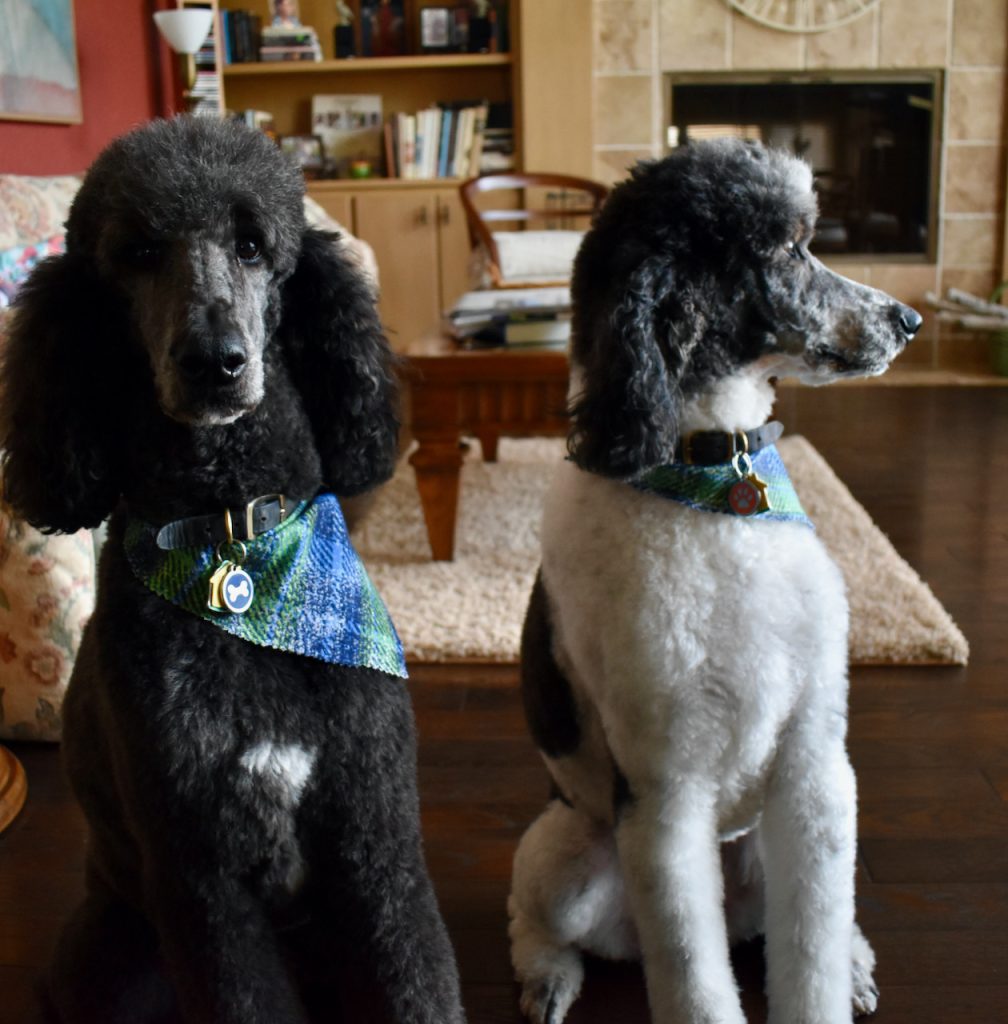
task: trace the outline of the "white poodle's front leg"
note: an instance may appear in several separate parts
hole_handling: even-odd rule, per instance
[[[623,807],[617,827],[618,852],[641,944],[653,1022],[659,1024],[678,1022],[701,1024],[745,1024],[730,961],[727,934],[723,910],[723,884],[711,793],[690,781],[671,794],[652,791],[638,793],[631,784],[632,797]]]
[[[852,1018],[852,944],[854,936],[854,861],[856,834],[856,783],[841,737],[823,736],[823,729],[798,729],[787,736],[770,786],[760,830],[766,879],[766,932],[767,984],[770,1024],[849,1024]]]

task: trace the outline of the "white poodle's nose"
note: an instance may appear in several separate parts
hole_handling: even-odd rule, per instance
[[[908,341],[914,337],[920,328],[923,322],[923,317],[915,310],[909,307],[902,306],[900,310],[899,321],[900,327],[904,332]]]

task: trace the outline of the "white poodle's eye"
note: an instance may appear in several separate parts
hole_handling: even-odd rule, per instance
[[[244,236],[237,239],[235,245],[236,254],[240,262],[247,264],[253,264],[258,262],[262,256],[262,246],[258,239],[250,236]]]
[[[806,259],[806,253],[804,247],[799,241],[792,240],[785,243],[784,248],[785,252],[792,258],[802,260]]]

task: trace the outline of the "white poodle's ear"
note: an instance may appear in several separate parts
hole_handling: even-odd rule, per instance
[[[653,256],[643,260],[624,282],[598,299],[587,296],[591,283],[575,280],[575,355],[583,371],[583,389],[572,406],[573,427],[568,445],[572,457],[582,468],[611,477],[630,478],[655,465],[671,460],[677,444],[682,397],[681,386],[693,349],[702,334],[703,323],[691,282],[677,281],[666,257]]]
[[[4,351],[0,387],[0,445],[4,449],[3,495],[20,516],[46,532],[69,531],[97,526],[111,513],[119,497],[118,440],[130,426],[122,421],[124,362],[130,355],[112,352],[112,340],[124,336],[122,303],[90,270],[89,261],[67,254],[42,262],[22,287],[14,305],[8,340]]]

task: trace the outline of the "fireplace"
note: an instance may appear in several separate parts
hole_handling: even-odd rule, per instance
[[[800,154],[812,167],[819,196],[820,218],[812,249],[818,253],[881,260],[934,262],[936,249],[938,163],[942,78],[940,70],[903,74],[856,72],[769,74],[666,74],[668,109],[668,147],[724,134],[753,139]]]

